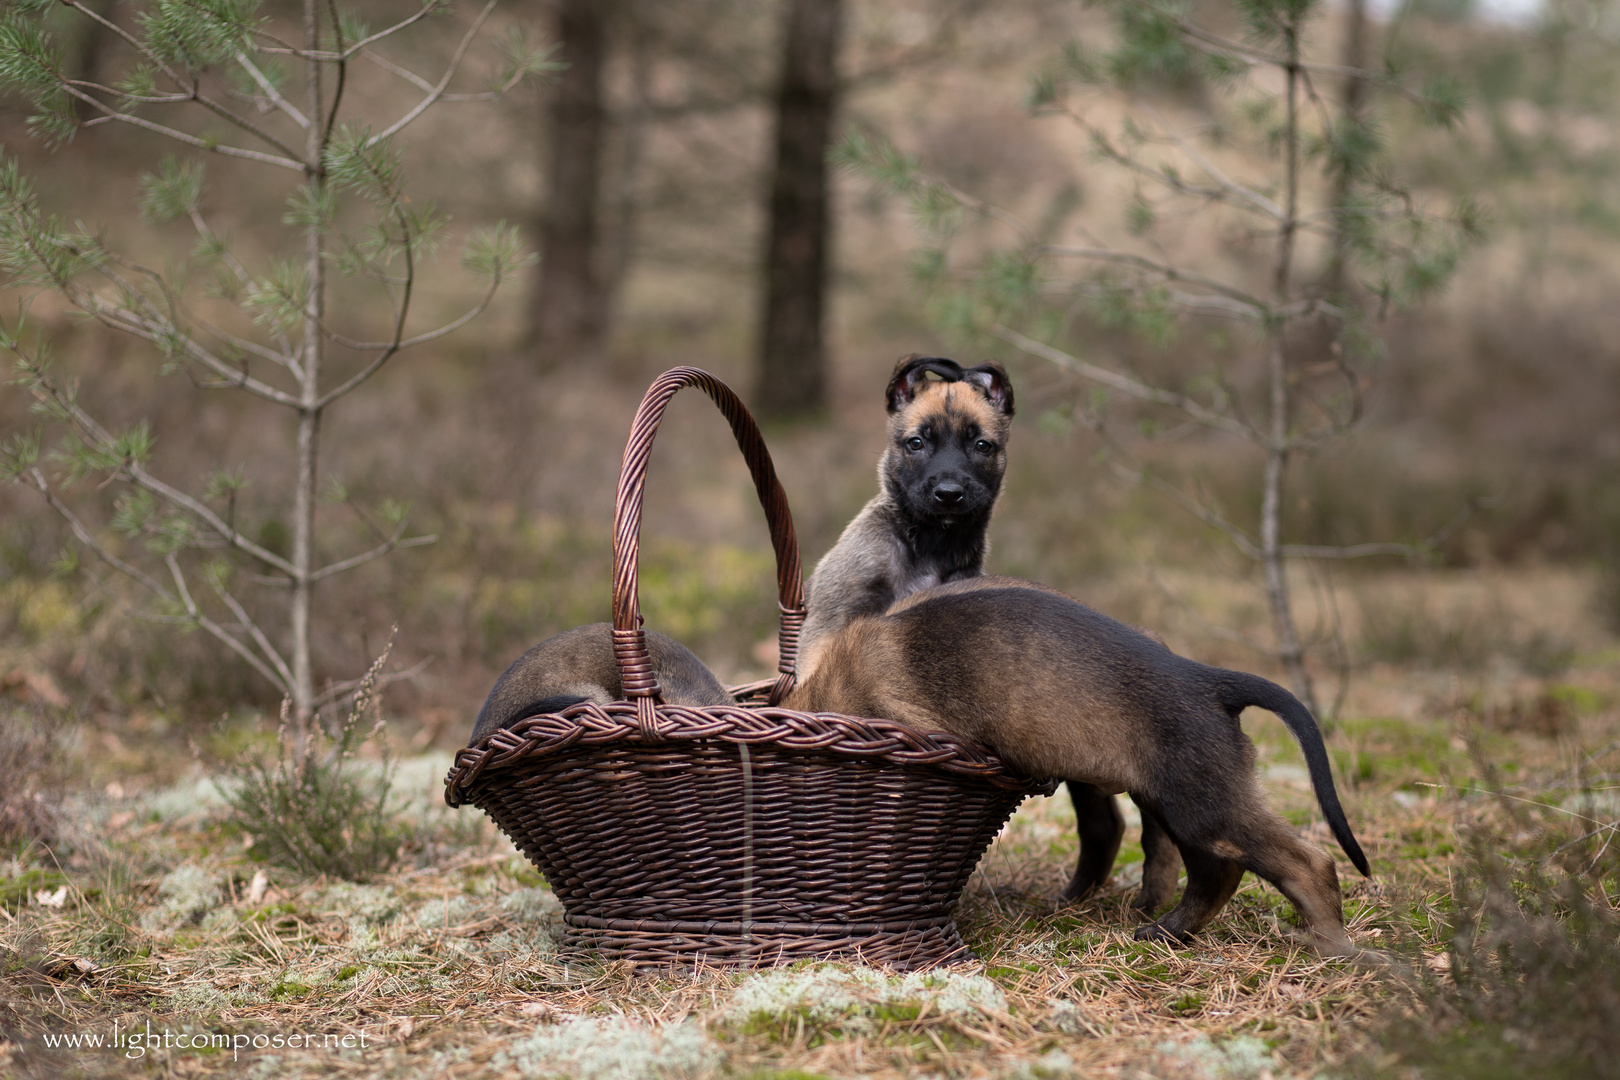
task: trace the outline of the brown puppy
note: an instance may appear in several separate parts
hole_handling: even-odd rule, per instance
[[[913,354],[898,361],[886,390],[890,442],[877,467],[881,490],[845,528],[837,544],[819,562],[807,586],[807,620],[801,635],[799,672],[802,680],[812,676],[825,643],[853,618],[879,614],[919,589],[983,574],[987,528],[1007,464],[1006,445],[1014,410],[1013,390],[1004,368],[992,362],[966,368],[951,359]],[[1076,901],[1108,881],[1125,829],[1115,796],[1077,780],[1067,784],[1076,814],[1080,851],[1075,871],[1059,900]],[[1180,859],[1174,845],[1145,814],[1142,831],[1144,855],[1142,886],[1132,906],[1147,916],[1164,905],[1175,888]]]
[[[1014,580],[981,577],[917,593],[883,616],[855,620],[825,646],[819,668],[784,703],[789,708],[881,717],[973,738],[1029,774],[1083,781],[1107,792],[1127,791],[1174,841],[1187,865],[1188,882],[1179,905],[1136,935],[1182,942],[1205,926],[1232,895],[1246,869],[1273,883],[1292,902],[1323,953],[1353,951],[1344,927],[1337,874],[1331,856],[1302,840],[1288,823],[1265,805],[1258,783],[1254,747],[1236,721],[1250,704],[1271,710],[1284,720],[1301,745],[1321,809],[1340,845],[1363,875],[1371,872],[1339,804],[1321,734],[1309,712],[1285,689],[1257,676],[1206,666],[1181,657],[1150,638],[1067,597]]]
[[[474,746],[487,735],[527,717],[557,712],[586,700],[602,706],[623,699],[622,684],[614,656],[610,623],[581,626],[554,636],[531,648],[500,676],[479,713],[468,746]],[[684,705],[730,705],[736,703],[710,670],[685,647],[660,633],[646,631],[648,650],[665,703]]]
[[[799,670],[802,678],[813,673],[822,646],[852,618],[883,613],[894,601],[922,588],[982,573],[987,527],[1006,467],[1006,445],[1014,409],[1012,386],[1000,364],[988,363],[966,368],[947,358],[910,355],[898,362],[886,390],[889,444],[878,465],[879,493],[852,519],[833,548],[818,562],[806,588],[807,619],[801,635]]]

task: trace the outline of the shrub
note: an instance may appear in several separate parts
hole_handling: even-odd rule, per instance
[[[1577,809],[1594,805],[1590,794],[1570,801],[1580,833],[1571,839],[1565,829],[1537,829],[1521,805],[1501,795],[1497,800],[1506,812],[1507,829],[1472,828],[1464,873],[1457,887],[1449,947],[1439,973],[1426,975],[1417,983],[1415,1008],[1387,1020],[1376,1036],[1393,1058],[1365,1064],[1364,1075],[1408,1075],[1436,1080],[1522,1077],[1571,1078],[1603,1075],[1620,1056],[1620,918],[1612,903],[1620,861],[1611,840],[1617,826]],[[1542,850],[1504,850],[1502,836],[1528,837]]]
[[[384,739],[377,742],[383,756],[380,770],[355,760],[358,749],[383,731],[380,675],[393,645],[391,641],[360,682],[347,715],[332,732],[315,725],[297,734],[289,733],[290,700],[284,700],[275,748],[249,755],[229,769],[233,782],[224,793],[235,821],[254,837],[253,851],[267,860],[310,875],[329,875],[359,882],[394,865],[402,836],[389,801],[394,766]]]

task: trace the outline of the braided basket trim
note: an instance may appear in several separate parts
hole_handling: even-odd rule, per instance
[[[657,742],[715,739],[752,745],[770,744],[787,750],[828,752],[854,759],[881,759],[898,765],[933,767],[949,773],[976,778],[1000,788],[1032,794],[1052,794],[1057,782],[1033,779],[1011,771],[1001,760],[973,742],[944,732],[923,732],[897,722],[824,713],[814,714],[769,707],[660,705],[656,707],[658,723]],[[637,704],[619,701],[602,707],[589,702],[575,705],[561,713],[533,716],[486,736],[478,746],[461,750],[446,778],[446,803],[459,808],[472,785],[487,773],[513,767],[539,756],[557,753],[575,745],[594,746],[617,742],[649,743],[637,721]]]

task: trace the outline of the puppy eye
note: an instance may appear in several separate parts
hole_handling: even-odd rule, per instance
[[[922,438],[914,435],[906,440],[904,444],[908,450],[915,452],[923,449],[925,444]]]
[[[993,452],[995,448],[992,443],[984,439],[980,439],[975,444],[975,449],[982,454],[989,454]]]

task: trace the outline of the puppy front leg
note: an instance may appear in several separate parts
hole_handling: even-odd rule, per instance
[[[1144,854],[1141,888],[1130,906],[1144,917],[1149,918],[1167,904],[1176,887],[1182,861],[1180,852],[1154,811],[1132,795],[1141,815],[1141,843]]]
[[[1059,903],[1071,903],[1081,899],[1106,883],[1113,867],[1124,832],[1124,820],[1114,796],[1091,784],[1070,780],[1067,786],[1075,812],[1080,848],[1076,869],[1070,882],[1059,896]]]

